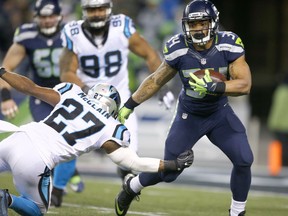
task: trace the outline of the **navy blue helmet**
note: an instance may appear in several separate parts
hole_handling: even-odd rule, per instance
[[[183,12],[182,24],[182,28],[188,42],[201,45],[206,44],[210,39],[214,37],[218,30],[219,24],[219,13],[217,9],[214,4],[207,0],[193,0],[186,6]],[[198,34],[196,37],[191,34],[189,26],[189,22],[198,21],[202,21],[205,20],[209,20],[209,25],[208,34],[206,35],[202,34]]]
[[[54,14],[60,15],[61,11],[61,6],[60,8],[59,1],[57,0],[37,0],[35,4],[35,9],[34,7],[35,15],[42,16],[48,16]]]
[[[61,12],[61,8],[58,0],[37,0],[35,4],[34,11],[34,15],[35,21],[38,25],[40,32],[44,34],[45,35],[50,35],[54,34],[58,29],[59,31],[59,25],[62,19]],[[44,17],[50,17],[50,19],[44,19]]]

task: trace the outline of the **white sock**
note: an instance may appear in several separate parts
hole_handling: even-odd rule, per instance
[[[137,176],[133,178],[130,182],[130,188],[136,193],[140,192],[144,187],[142,186],[139,179],[139,175],[137,175]]]
[[[232,198],[231,202],[230,211],[230,216],[238,216],[241,212],[245,211],[246,202],[248,201],[242,202],[236,201]]]

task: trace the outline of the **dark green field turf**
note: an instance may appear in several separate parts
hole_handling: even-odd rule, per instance
[[[174,184],[163,184],[148,188],[142,191],[140,202],[133,202],[127,215],[158,216],[228,216],[228,210],[230,203],[230,193],[224,190],[207,188],[207,189],[193,187]],[[83,193],[76,194],[68,189],[68,193],[64,198],[64,205],[60,208],[51,208],[47,215],[68,216],[93,216],[97,215],[110,216],[114,215],[114,198],[121,186],[119,179],[111,179],[84,177],[86,188]],[[251,191],[247,207],[247,216],[286,216],[288,213],[288,196],[283,196],[270,194],[254,193]],[[15,192],[10,174],[0,174],[0,188],[9,188],[11,192]],[[9,209],[9,216],[17,215]]]

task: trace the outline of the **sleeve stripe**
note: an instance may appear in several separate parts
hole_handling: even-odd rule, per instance
[[[120,140],[123,140],[123,134],[127,129],[124,125],[120,124],[118,126],[117,124],[115,131],[114,129],[113,137],[114,137]]]
[[[227,44],[222,44],[216,45],[216,48],[220,51],[228,51],[234,53],[240,53],[244,52],[244,51],[243,47],[237,46],[236,46],[229,44],[225,43]]]
[[[67,47],[69,50],[73,50],[73,44],[72,40],[68,37],[65,31],[64,32],[67,43]]]
[[[164,52],[164,56],[166,60],[171,61],[175,59],[180,56],[186,55],[188,51],[188,48],[184,48],[176,50],[175,51],[169,54],[165,54]]]
[[[124,33],[124,35],[128,38],[130,38],[132,34],[131,33],[129,29],[130,19],[127,17],[125,17]]]
[[[63,94],[68,91],[72,89],[73,85],[74,84],[68,83],[66,85],[59,89],[57,90],[61,93],[59,94]]]

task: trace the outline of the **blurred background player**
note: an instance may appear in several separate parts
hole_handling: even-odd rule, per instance
[[[160,64],[161,60],[158,54],[136,30],[133,22],[130,17],[122,14],[112,15],[112,10],[113,4],[111,0],[82,0],[81,4],[83,15],[83,20],[73,21],[67,23],[63,29],[62,39],[64,48],[60,61],[60,65],[61,81],[74,83],[81,87],[85,93],[92,86],[98,83],[108,83],[114,85],[118,90],[123,100],[127,100],[131,94],[129,87],[128,70],[128,55],[130,51],[143,58],[146,62],[150,72],[155,71]],[[131,133],[131,143],[129,147],[136,152],[138,148],[137,123],[136,115],[134,113],[125,124]],[[167,91],[164,95],[163,100],[166,106],[170,108],[174,98],[171,92]],[[120,167],[117,168],[119,176],[123,179],[126,174],[131,171]],[[54,175],[60,175],[65,178],[65,172],[58,171]],[[57,195],[61,201],[61,191],[58,190]],[[65,166],[65,163],[59,166]]]
[[[231,175],[230,186],[232,194],[229,216],[244,216],[247,199],[251,183],[251,166],[253,162],[253,154],[248,141],[245,127],[236,115],[229,104],[227,96],[249,95],[252,83],[250,68],[245,59],[245,51],[241,38],[231,31],[218,31],[219,23],[219,13],[214,4],[206,0],[193,0],[184,8],[182,20],[183,33],[175,35],[166,42],[163,51],[165,58],[159,68],[142,82],[140,86],[132,95],[120,110],[118,117],[122,123],[127,119],[134,108],[154,95],[161,87],[178,74],[181,78],[182,86],[177,109],[165,143],[164,159],[172,159],[177,157],[178,153],[188,149],[192,149],[196,143],[201,137],[205,136],[228,157],[233,165]],[[115,199],[115,211],[117,215],[122,216],[126,214],[133,199],[138,196],[143,188],[162,182],[174,182],[182,171],[171,173],[164,172],[157,174],[141,173],[135,177],[129,176],[124,180],[123,189]],[[229,81],[213,82],[208,71],[202,79],[197,78],[193,73],[201,69],[212,69],[226,76]]]
[[[286,73],[279,84],[277,85],[273,94],[272,101],[267,123],[268,127],[273,133],[274,137],[274,141],[279,141],[281,144],[281,155],[277,155],[279,156],[282,163],[280,164],[284,167],[288,167],[288,115],[287,111],[288,103],[287,97],[288,99],[288,74]]]
[[[61,24],[62,18],[60,5],[58,0],[40,0],[35,2],[34,9],[34,22],[24,24],[17,28],[14,37],[14,41],[7,53],[3,61],[3,66],[8,70],[13,71],[21,64],[24,59],[28,57],[29,63],[32,73],[31,75],[34,82],[43,87],[51,87],[51,88],[60,83],[59,57],[62,51],[61,32],[62,25]],[[2,81],[2,97],[1,110],[4,116],[8,118],[15,117],[18,109],[16,103],[11,97],[10,91],[11,87]],[[32,96],[29,99],[29,107],[34,121],[38,121],[42,120],[52,111],[53,107],[50,105]],[[71,184],[71,188],[75,191],[80,192],[84,189],[84,185],[75,167],[68,171],[73,177],[69,178]],[[62,184],[57,178],[53,178],[53,184],[62,186]]]

